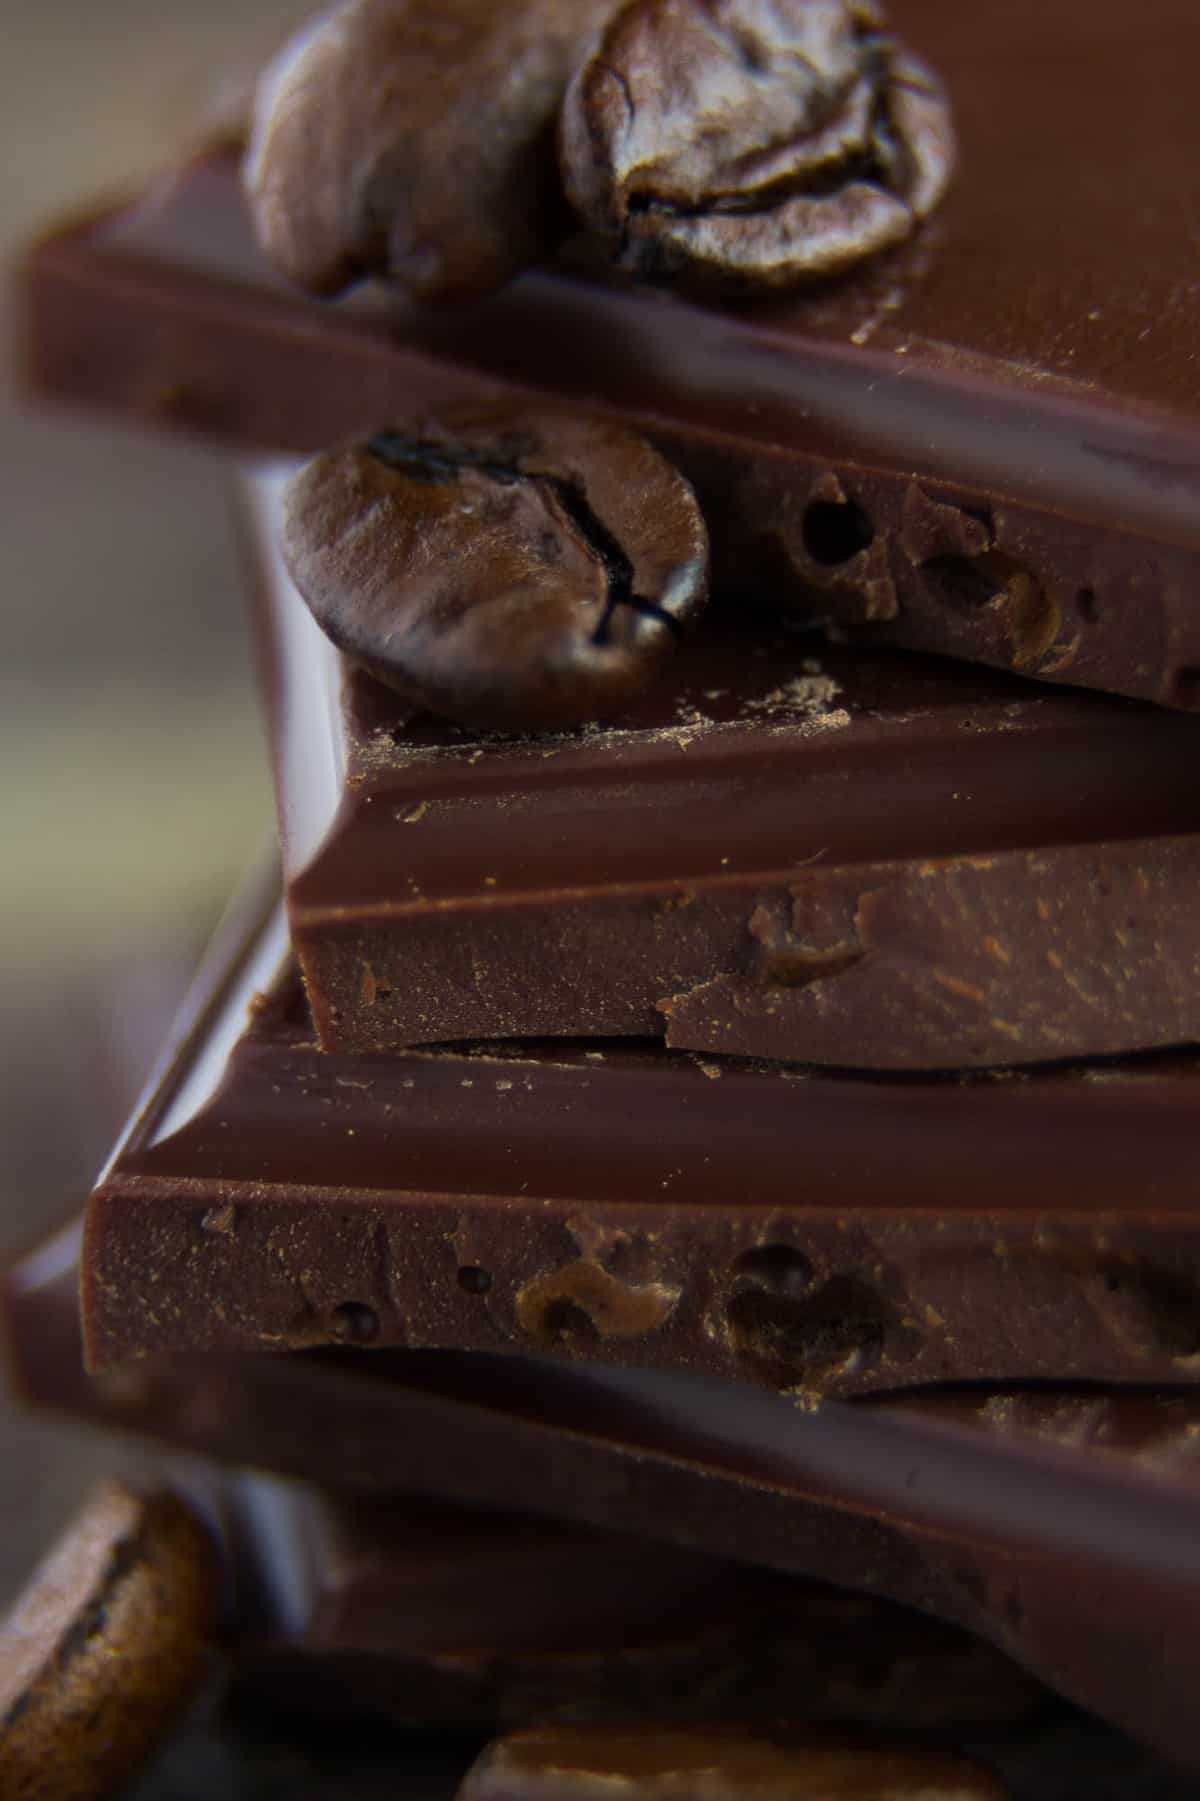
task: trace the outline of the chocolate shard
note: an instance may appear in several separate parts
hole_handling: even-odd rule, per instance
[[[520,1508],[540,1499],[567,1517],[669,1537],[680,1524],[668,1487],[671,1470],[704,1469],[711,1484],[724,1410],[666,1375],[571,1366],[522,1355],[392,1349],[366,1358],[342,1350],[254,1360],[218,1353],[170,1353],[87,1375],[77,1314],[81,1219],[69,1223],[0,1277],[0,1315],[12,1377],[25,1403],[103,1422],[208,1455],[316,1483],[335,1470],[340,1492],[369,1494],[411,1488]],[[1092,1484],[1145,1484],[1149,1494],[1200,1492],[1200,1405],[1190,1388],[1156,1390],[1083,1384],[1023,1387],[1012,1383],[903,1390],[861,1399],[857,1414],[899,1420],[962,1444],[1000,1448],[1021,1467],[1082,1476]],[[736,1542],[704,1537],[706,1516],[693,1510],[682,1522],[684,1540],[723,1553]],[[767,1247],[757,1261],[761,1271],[800,1269],[802,1258]],[[626,1463],[637,1466],[637,1479],[618,1480],[602,1473]],[[453,1450],[457,1440],[479,1447],[466,1468]],[[502,1439],[513,1449],[510,1459],[493,1455]],[[298,1432],[298,1419],[320,1423]]]
[[[808,1060],[850,1067],[943,1068],[1026,1063],[1196,1039],[1200,1028],[1178,1005],[1200,964],[1200,938],[1192,949],[1190,893],[1200,872],[1200,840],[1178,837],[1090,847],[1078,845],[819,870],[754,910],[747,924],[755,947],[745,972],[724,973],[659,1002],[668,1045],[695,1050]],[[1144,983],[1152,963],[1173,991],[1175,1005]],[[830,940],[830,914],[841,929]]]
[[[524,1514],[402,1495],[353,1501],[260,1478],[243,1478],[232,1498],[242,1598],[236,1636],[238,1685],[294,1711],[387,1718],[400,1725],[490,1730],[557,1719],[600,1721],[831,1723],[935,1729],[1025,1718],[1046,1705],[1047,1694],[983,1642],[890,1603],[650,1540]]]
[[[341,1344],[545,1352],[604,1363],[704,1370],[815,1396],[959,1379],[1127,1380],[1187,1384],[1200,1357],[1200,1225],[1194,1216],[1196,1058],[1190,1055],[1053,1071],[1031,1078],[871,1080],[726,1059],[712,1063],[637,1045],[473,1045],[367,1056],[320,1052],[311,1033],[279,918],[238,965],[221,1004],[167,1072],[91,1199],[83,1266],[84,1322],[93,1368],[164,1350],[300,1349]]]
[[[349,1351],[270,1357],[165,1353],[85,1378],[80,1367],[75,1276],[79,1231],[71,1227],[9,1273],[3,1289],[14,1371],[27,1399],[233,1462],[249,1462],[373,1500],[403,1491],[547,1516],[863,1591],[934,1613],[1002,1649],[1043,1681],[1192,1764],[1199,1763],[1190,1675],[1200,1594],[1194,1525],[1200,1409],[1191,1391],[998,1389],[918,1391],[802,1413],[788,1400],[693,1378],[469,1352]],[[1020,1707],[1020,1692],[994,1671],[985,1697],[973,1693],[974,1657],[961,1660],[953,1693],[962,1718]],[[362,1540],[352,1514],[318,1510],[298,1515],[325,1542]],[[870,1717],[890,1706],[923,1718],[910,1689],[887,1678]],[[759,1256],[758,1267],[794,1277],[800,1260],[776,1247]],[[942,1684],[926,1698],[932,1715],[949,1704]],[[868,1702],[857,1685],[851,1690],[860,1718]]]
[[[904,1070],[1026,1064],[1200,1040],[1199,794],[1187,772],[1200,745],[1195,722],[1163,711],[1058,692],[928,660],[832,649],[764,614],[713,611],[692,630],[655,688],[603,727],[544,738],[478,738],[419,714],[344,662],[314,626],[279,557],[281,470],[270,469],[248,487],[291,921],[322,1046],[346,1051],[489,1036],[664,1034],[672,1047],[865,1068]]]
[[[618,1731],[558,1725],[515,1734],[488,1747],[462,1782],[457,1801],[603,1801],[618,1788],[633,1801],[793,1801],[801,1795],[819,1801],[979,1801],[1006,1801],[1007,1792],[992,1776],[962,1760],[925,1752],[821,1741],[789,1741],[779,1734],[760,1737],[719,1728],[692,1732],[673,1731],[657,1725]]]
[[[1189,172],[1200,156],[1200,126],[1191,92],[1200,21],[1185,0],[1151,0],[1134,10],[1116,0],[1021,0],[1003,9],[962,8],[952,0],[909,0],[895,21],[906,43],[935,66],[954,102],[960,172],[942,208],[915,239],[831,287],[734,315],[599,280],[587,265],[527,275],[465,318],[406,309],[391,293],[364,288],[333,308],[289,291],[256,251],[232,153],[200,160],[137,206],[72,225],[36,247],[25,269],[30,381],[42,393],[206,436],[226,447],[316,452],[391,415],[503,397],[606,408],[649,435],[695,484],[712,528],[717,568],[744,578],[758,556],[803,612],[843,632],[1000,664],[1042,679],[1114,690],[1193,710],[1200,702],[1200,396],[1194,354]]]

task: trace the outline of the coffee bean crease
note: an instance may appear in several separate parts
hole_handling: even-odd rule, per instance
[[[634,573],[632,562],[611,530],[590,505],[583,484],[558,476],[527,474],[516,460],[502,461],[486,452],[464,445],[441,447],[427,441],[406,439],[395,433],[379,433],[367,443],[367,451],[390,467],[404,470],[412,479],[439,482],[454,480],[464,467],[477,470],[502,486],[527,480],[551,493],[606,572],[608,590],[605,610],[591,637],[594,644],[606,644],[615,607],[627,605],[648,617],[655,618],[677,635],[681,624],[667,609],[633,591]],[[517,438],[509,449],[510,458],[533,453],[532,440]]]
[[[296,582],[323,630],[348,656],[423,708],[475,727],[514,731],[561,728],[619,712],[652,678],[707,595],[707,536],[695,499],[683,478],[645,440],[609,422],[580,415],[492,409],[408,429],[391,428],[307,465],[290,484],[283,552]]]

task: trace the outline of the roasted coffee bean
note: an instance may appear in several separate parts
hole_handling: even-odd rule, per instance
[[[368,274],[387,275],[422,302],[486,293],[544,254],[570,223],[554,162],[554,125],[561,98],[587,37],[613,10],[610,0],[356,0],[345,0],[312,22],[282,53],[260,82],[246,178],[258,238],[266,253],[292,280],[316,292],[331,293]]]
[[[221,1578],[215,1547],[201,1521],[170,1492],[142,1496],[116,1481],[99,1483],[0,1625],[0,1796],[6,1801],[101,1801],[122,1792],[203,1679],[210,1635],[219,1609]]]
[[[291,482],[284,524],[284,555],[294,580],[323,630],[348,656],[418,707],[473,727],[519,732],[571,726],[616,713],[652,679],[706,596],[708,550],[705,526],[688,483],[645,440],[605,420],[570,414],[493,409],[389,431],[314,459]]]
[[[515,1732],[488,1744],[461,1784],[456,1801],[606,1801],[618,1794],[626,1801],[865,1801],[1005,1801],[1006,1791],[988,1773],[956,1757],[909,1747],[888,1748],[780,1735],[758,1736],[719,1726],[691,1731],[653,1722],[618,1728],[558,1724]]]
[[[948,107],[934,74],[888,35],[876,0],[634,0],[618,12],[568,90],[559,135],[567,193],[590,226],[610,239],[620,264],[643,277],[746,290],[775,289],[835,274],[906,238],[939,201],[950,177],[955,149]]]

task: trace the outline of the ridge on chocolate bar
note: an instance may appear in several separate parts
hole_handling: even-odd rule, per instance
[[[1116,0],[1016,0],[1002,8],[963,7],[958,0],[909,0],[895,21],[906,42],[936,66],[953,101],[961,149],[959,172],[944,207],[917,239],[845,280],[775,305],[724,312],[558,267],[529,275],[465,315],[407,309],[391,293],[365,286],[334,307],[294,292],[268,271],[252,240],[233,150],[202,157],[139,204],[72,225],[35,248],[25,268],[30,382],[41,393],[203,435],[230,450],[315,451],[388,420],[495,396],[608,409],[651,436],[697,485],[726,578],[760,564],[803,612],[842,632],[995,663],[1050,681],[1101,687],[1191,709],[1200,698],[1200,395],[1194,351],[1191,169],[1200,155],[1200,127],[1189,78],[1200,42],[1200,18],[1188,0],[1151,0],[1134,10]]]
[[[236,1627],[238,1683],[288,1706],[321,1713],[386,1716],[398,1724],[487,1728],[555,1719],[761,1722],[787,1724],[821,1721],[919,1729],[1018,1719],[1044,1706],[1048,1696],[990,1646],[913,1611],[761,1567],[546,1517],[395,1493],[367,1502],[251,1476],[232,1484],[230,1518],[242,1600]]]
[[[863,1068],[920,1069],[1032,1063],[1200,1040],[1200,725],[1159,709],[1047,689],[932,659],[832,649],[759,609],[715,607],[693,627],[653,689],[605,726],[552,736],[483,738],[417,713],[339,656],[315,625],[286,572],[277,546],[284,470],[266,469],[247,489],[291,926],[322,1046],[351,1051],[457,1038],[663,1034],[672,1047]]]

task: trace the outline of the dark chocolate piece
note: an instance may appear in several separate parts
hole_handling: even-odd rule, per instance
[[[782,1723],[842,1722],[919,1729],[1022,1718],[1046,1703],[1046,1694],[983,1642],[894,1605],[727,1560],[532,1515],[496,1512],[403,1496],[358,1504],[258,1478],[241,1483],[236,1494],[242,1594],[238,1655],[240,1682],[294,1709],[387,1717],[400,1724],[486,1729],[558,1719]]]
[[[364,290],[333,310],[282,289],[255,252],[232,158],[201,161],[134,210],[76,225],[37,248],[26,270],[31,380],[43,392],[206,435],[225,445],[315,451],[386,418],[498,395],[613,409],[653,439],[697,485],[726,577],[745,579],[757,548],[800,606],[844,630],[1009,666],[1048,680],[1109,688],[1189,708],[1200,702],[1200,379],[1195,353],[1190,169],[1200,160],[1200,123],[1190,74],[1200,42],[1200,16],[1191,1],[1015,0],[1001,9],[962,6],[959,0],[908,0],[900,17],[905,42],[934,61],[955,101],[961,169],[943,207],[915,241],[835,286],[736,316],[559,272],[526,277],[467,318],[404,312],[393,296]]]
[[[273,1713],[258,1702],[191,1719],[138,1789],[138,1801],[323,1801],[397,1801],[398,1788],[406,1801],[453,1801],[457,1783],[481,1749],[478,1739],[444,1734],[398,1740],[394,1729],[362,1720],[348,1733],[342,1720],[305,1720],[294,1712]],[[1197,1801],[1198,1781],[1097,1720],[1064,1706],[1022,1726],[988,1734],[956,1735],[956,1748],[997,1772],[1017,1801],[1098,1801]]]
[[[201,1684],[221,1586],[210,1537],[188,1508],[169,1492],[143,1497],[116,1482],[100,1483],[0,1625],[0,1791],[8,1801],[94,1801],[118,1793],[136,1773],[181,1708]]]
[[[487,1036],[664,1034],[670,1046],[869,1068],[912,1069],[1026,1063],[1200,1040],[1200,792],[1189,772],[1200,744],[1196,722],[1156,710],[1038,689],[1006,678],[893,655],[814,650],[814,639],[741,612],[710,613],[686,639],[654,690],[604,728],[548,739],[483,742],[419,716],[343,663],[312,623],[278,557],[280,471],[262,474],[249,491],[268,641],[264,653],[292,931],[323,1046],[344,1050]]]
[[[538,1502],[567,1517],[663,1536],[682,1529],[684,1542],[733,1554],[736,1540],[705,1537],[706,1516],[677,1505],[669,1471],[691,1465],[715,1478],[716,1424],[729,1411],[662,1374],[572,1368],[535,1358],[474,1352],[391,1350],[365,1358],[342,1350],[248,1359],[216,1353],[171,1353],[87,1375],[77,1307],[81,1218],[3,1274],[0,1296],[13,1377],[25,1402],[133,1430],[203,1454],[313,1482],[332,1479],[342,1491],[369,1494],[407,1487],[521,1508]],[[976,1449],[992,1440],[1026,1468],[1083,1477],[1090,1483],[1150,1483],[1153,1488],[1200,1494],[1200,1403],[1190,1389],[976,1385],[899,1391],[861,1399],[855,1413],[901,1420]],[[623,1482],[603,1473],[623,1461],[637,1466],[637,1476]]]
[[[313,460],[289,482],[281,531],[287,567],[323,631],[349,658],[415,705],[468,726],[517,731],[563,728],[622,711],[669,660],[681,630],[707,598],[707,534],[688,484],[641,437],[586,415],[493,408],[391,429]]]
[[[281,921],[267,932],[231,987],[219,1018],[180,1058],[100,1182],[91,1204],[83,1271],[85,1331],[94,1368],[168,1349],[291,1349],[335,1343],[541,1350],[615,1363],[708,1370],[816,1395],[963,1378],[1190,1382],[1200,1351],[1200,1221],[1195,1214],[1195,1058],[1056,1072],[1032,1079],[870,1081],[727,1061],[709,1064],[648,1049],[502,1046],[357,1057],[319,1052],[295,990]]]
[[[260,85],[247,179],[263,248],[291,279],[320,293],[334,292],[367,273],[385,274],[422,302],[469,298],[499,285],[521,267],[541,259],[569,227],[554,165],[554,125],[561,97],[590,33],[611,9],[606,0],[400,0],[340,0],[298,34],[267,72]]]
[[[804,1801],[1006,1801],[1007,1791],[989,1775],[959,1759],[929,1753],[817,1741],[791,1741],[776,1734],[763,1738],[716,1728],[707,1732],[681,1732],[652,1727],[599,1731],[590,1727],[555,1726],[517,1733],[488,1747],[462,1782],[457,1801],[607,1801],[615,1791],[635,1801]]]
[[[954,161],[954,140],[946,101],[931,70],[891,40],[881,8],[872,0],[729,0],[718,9],[691,0],[633,0],[618,10],[567,90],[559,134],[567,193],[593,229],[609,237],[621,267],[652,279],[745,291],[779,289],[842,273],[874,254],[903,242],[942,199]]]
[[[1003,1648],[1043,1679],[1195,1763],[1190,1651],[1198,1609],[1194,1524],[1200,1408],[1194,1396],[1132,1391],[1034,1397],[1016,1392],[928,1392],[800,1413],[788,1401],[684,1377],[567,1366],[476,1352],[349,1351],[287,1356],[162,1355],[86,1378],[81,1369],[74,1273],[78,1233],[71,1229],[8,1275],[6,1301],[15,1370],[28,1400],[146,1432],[183,1447],[375,1496],[399,1489],[551,1515],[866,1590],[952,1619]],[[1054,1406],[1058,1428],[1017,1434],[1011,1423]],[[1089,1428],[1064,1434],[1060,1423],[1087,1400]]]

